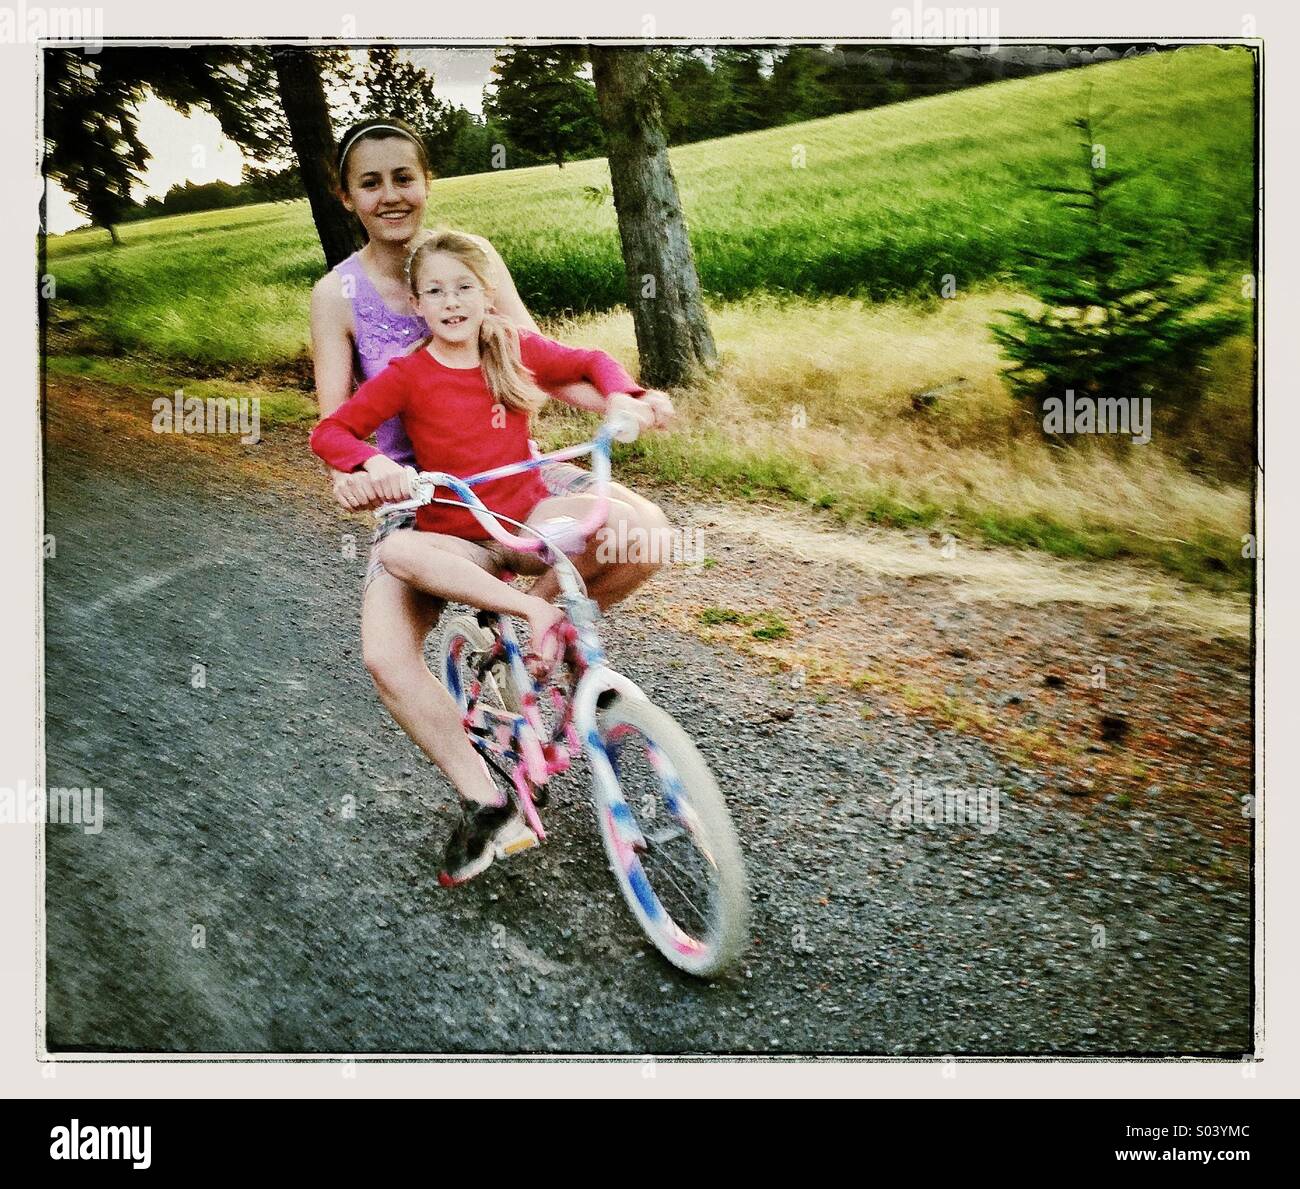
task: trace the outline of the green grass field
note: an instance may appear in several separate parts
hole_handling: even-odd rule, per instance
[[[826,510],[845,521],[952,530],[967,540],[1031,548],[1075,559],[1137,558],[1199,585],[1242,591],[1252,578],[1240,544],[1250,525],[1254,347],[1244,334],[1214,353],[1205,404],[1177,442],[1162,438],[1143,448],[1105,442],[1065,451],[1047,447],[1006,391],[988,323],[1026,298],[1005,281],[1019,245],[1049,233],[1050,198],[1031,186],[1060,178],[1077,151],[1068,120],[1080,112],[1089,86],[1093,112],[1114,109],[1103,135],[1109,164],[1141,173],[1124,198],[1131,224],[1145,229],[1148,249],[1187,271],[1216,276],[1225,301],[1240,301],[1240,275],[1253,269],[1254,69],[1248,52],[1199,47],[977,89],[675,149],[672,153],[723,362],[717,375],[675,395],[683,415],[676,432],[648,437],[623,456],[631,474],[738,496],[783,498]],[[109,249],[105,232],[81,231],[49,241],[47,266],[57,285],[51,314],[62,358],[51,369],[153,389],[262,396],[265,421],[310,422],[311,398],[294,395],[295,373],[307,349],[309,289],[324,265],[305,202],[204,213],[125,225],[122,248]],[[635,344],[622,296],[614,211],[585,201],[584,187],[608,181],[603,160],[437,181],[429,218],[485,234],[501,249],[531,307],[557,338],[605,348],[635,370]],[[542,419],[541,438],[556,446],[576,433],[572,412],[552,405]],[[946,272],[958,279],[955,301],[935,296]],[[256,384],[242,383],[236,370],[269,368]],[[804,146],[806,168],[791,166],[795,146]],[[1191,446],[1206,464],[1187,469]]]
[[[1022,244],[1047,235],[1051,200],[1031,183],[1058,179],[1078,152],[1065,121],[1082,111],[1084,91],[1091,87],[1093,112],[1115,109],[1103,132],[1109,166],[1139,170],[1120,206],[1161,257],[1191,267],[1249,260],[1253,244],[1253,66],[1247,51],[1200,47],[970,90],[677,148],[671,152],[705,289],[714,300],[732,300],[756,291],[880,297],[936,293],[946,273],[965,291],[1007,271]],[[110,251],[102,231],[83,231],[50,240],[48,262],[59,299],[110,346],[211,363],[275,363],[305,350],[309,289],[324,267],[305,201],[197,214],[122,226],[123,247]],[[428,217],[489,236],[507,260],[527,303],[538,316],[608,309],[624,301],[614,207],[587,202],[584,188],[609,181],[604,159],[447,179],[434,183]]]

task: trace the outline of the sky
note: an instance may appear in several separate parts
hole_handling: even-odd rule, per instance
[[[150,95],[139,109],[140,137],[153,155],[143,175],[143,183],[132,196],[139,202],[150,196],[162,197],[171,186],[189,180],[199,184],[221,180],[233,184],[240,182],[245,158],[239,148],[222,134],[216,118],[198,109],[186,118]],[[439,96],[474,113],[481,114],[483,89],[488,80],[495,51],[489,46],[410,49],[405,55],[434,75]],[[47,198],[47,229],[52,234],[60,234],[86,223],[62,188],[51,184]]]

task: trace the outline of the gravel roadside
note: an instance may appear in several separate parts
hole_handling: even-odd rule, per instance
[[[357,625],[366,526],[325,506],[299,434],[269,432],[265,445],[149,433],[148,402],[61,380],[47,393],[46,519],[57,553],[45,563],[47,785],[104,788],[105,829],[46,828],[47,1038],[51,1051],[422,1053],[1242,1054],[1252,1040],[1250,834],[1223,804],[1188,812],[1158,797],[1063,797],[1058,771],[1010,762],[992,739],[938,725],[892,697],[824,682],[795,688],[764,658],[689,628],[693,614],[722,595],[690,591],[691,568],[658,576],[606,622],[611,659],[685,725],[714,767],[738,825],[755,895],[752,949],[735,973],[707,985],[675,973],[643,941],[609,878],[578,768],[563,779],[546,817],[553,840],[450,894],[435,885],[436,860],[452,814],[452,791],[389,720],[361,667]],[[997,824],[899,823],[900,788],[996,791]],[[1169,629],[1158,660],[1178,673],[1220,664],[1232,699],[1242,696],[1240,650],[1206,661],[1200,641]],[[883,582],[892,616],[906,604],[907,582]],[[750,589],[731,584],[730,606],[762,608]],[[1225,805],[1250,787],[1233,769]],[[1004,607],[1001,620],[1024,629],[1026,611]]]

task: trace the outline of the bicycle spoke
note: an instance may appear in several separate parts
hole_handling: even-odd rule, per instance
[[[671,865],[686,878],[691,878],[686,869],[671,856],[667,851],[661,850],[655,850],[654,855],[662,857],[663,861]]]
[[[647,841],[657,846],[662,845],[686,834],[686,832],[681,826],[666,826],[661,833],[654,835],[647,835]]]
[[[709,922],[709,916],[701,912],[691,899],[681,888],[673,878],[666,871],[662,873],[664,878],[675,888],[683,900],[693,909],[697,916],[706,926]],[[682,870],[679,866],[677,869]]]
[[[668,851],[664,848],[666,844],[680,838],[686,838],[692,847],[698,847],[699,843],[691,832],[678,821],[664,827],[660,833],[645,835],[650,846],[642,860],[650,860],[655,878],[661,876],[671,886],[696,915],[706,930],[711,922],[711,915],[701,911],[697,904],[666,868],[671,867],[685,881],[693,886],[700,883],[709,884],[709,870],[712,865],[707,852],[701,848],[693,853],[705,863],[706,871],[689,871]],[[676,917],[676,913],[670,911],[668,915]]]
[[[656,852],[661,855],[664,861],[671,866],[685,879],[690,880],[693,884],[702,883],[707,885],[709,881],[708,871],[691,873],[666,852]]]

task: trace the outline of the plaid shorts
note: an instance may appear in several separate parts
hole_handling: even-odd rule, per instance
[[[539,474],[550,496],[555,497],[582,493],[590,487],[594,480],[591,472],[572,463],[558,462],[539,468]],[[389,534],[402,529],[412,529],[416,527],[416,513],[412,511],[385,517],[379,521],[372,536],[363,588],[363,593],[379,573],[385,572],[378,546]]]
[[[389,535],[401,529],[413,529],[416,525],[416,512],[410,511],[385,517],[379,520],[372,535],[367,567],[363,587],[363,593],[379,573],[385,572],[380,556],[379,544]]]

